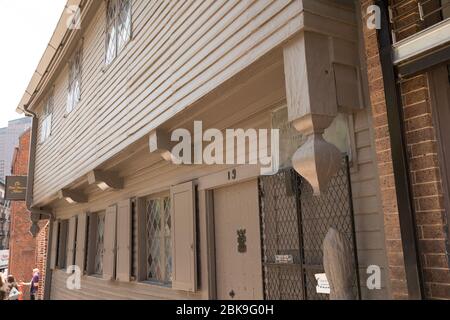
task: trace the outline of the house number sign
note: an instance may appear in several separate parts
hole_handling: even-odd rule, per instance
[[[237,178],[237,170],[235,169],[228,171],[228,181],[235,181]]]

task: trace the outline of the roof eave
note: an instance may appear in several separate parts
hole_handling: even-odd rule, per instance
[[[39,86],[42,80],[48,72],[49,67],[57,52],[60,46],[64,45],[63,40],[69,30],[70,22],[73,18],[73,12],[71,8],[79,7],[83,0],[68,0],[59,20],[55,30],[39,63],[24,93],[16,110],[17,113],[21,114],[26,112],[32,98],[39,90]]]

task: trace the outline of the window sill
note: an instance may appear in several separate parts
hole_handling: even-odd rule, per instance
[[[50,135],[49,137],[45,139],[46,140],[41,142],[41,140],[38,144],[39,146],[43,146],[51,142],[53,135]]]
[[[91,274],[86,274],[85,277],[88,277],[96,279],[103,280],[103,275]]]
[[[449,40],[448,35],[450,31],[450,18],[449,18],[428,28],[402,40],[393,45],[393,56],[394,64],[398,65],[410,59],[416,58],[430,51],[448,43]]]
[[[118,61],[124,59],[124,57],[129,55],[130,49],[134,47],[135,39],[132,37],[125,46],[122,50],[110,63],[106,64],[105,60],[103,61],[103,65],[101,69],[102,74],[107,74],[110,69],[118,63]]]
[[[72,111],[68,112],[66,111],[63,116],[64,119],[68,119],[72,116],[73,112],[74,114],[76,109],[75,107]]]
[[[144,285],[160,289],[165,289],[172,290],[172,285],[170,284],[162,284],[157,282],[146,280],[147,281],[143,281],[137,282]]]
[[[164,291],[168,293],[174,292],[172,287],[171,284],[166,285],[157,283],[158,282],[150,281],[138,281],[134,280],[136,281],[130,281],[132,284],[140,286],[145,286],[148,290],[148,288],[153,289],[156,291]],[[115,280],[110,280],[102,279],[104,278],[100,275],[93,275],[86,274],[82,276],[89,279],[93,279],[101,281],[110,282],[122,283],[121,281]]]

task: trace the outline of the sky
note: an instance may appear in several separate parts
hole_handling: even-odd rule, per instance
[[[23,117],[15,112],[15,111],[30,80],[44,52],[62,13],[67,0],[0,0],[0,127],[6,127],[9,120],[12,120]]]

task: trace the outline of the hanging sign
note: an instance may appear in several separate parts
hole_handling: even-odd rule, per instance
[[[9,260],[9,250],[0,250],[0,269],[4,269],[8,268]]]
[[[25,176],[7,176],[6,181],[5,200],[14,201],[25,201],[26,199],[27,183],[27,177]]]

